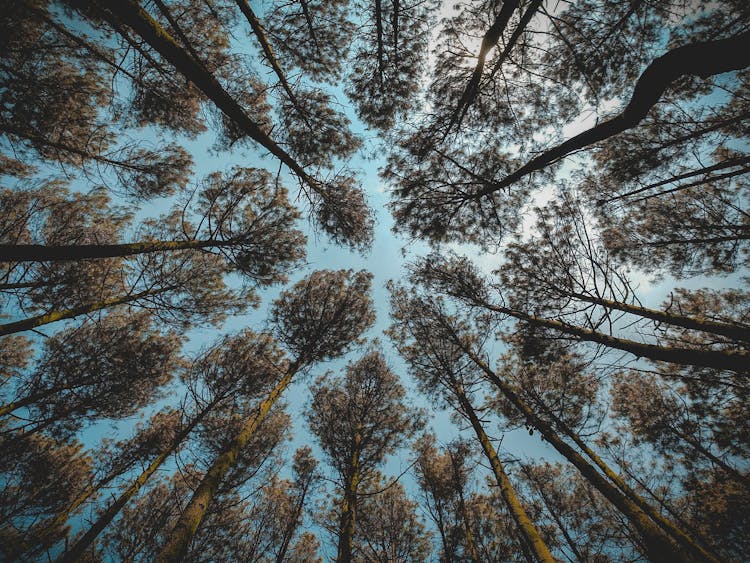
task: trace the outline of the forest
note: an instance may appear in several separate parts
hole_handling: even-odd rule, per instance
[[[0,562],[581,562],[742,562],[750,549],[750,2],[734,0],[1,0],[0,16]]]

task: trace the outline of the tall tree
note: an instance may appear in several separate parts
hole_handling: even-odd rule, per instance
[[[449,443],[445,448],[438,449],[435,436],[428,434],[415,443],[414,448],[418,455],[415,471],[418,485],[423,495],[426,510],[437,529],[442,549],[441,561],[451,561],[463,557],[473,561],[480,560],[474,535],[472,519],[468,507],[468,499],[471,493],[469,484],[470,472],[467,466],[469,462],[470,443],[464,442]]]
[[[197,357],[187,366],[182,374],[182,380],[188,389],[190,399],[182,409],[181,418],[166,438],[161,440],[158,446],[149,451],[143,462],[145,468],[133,479],[126,480],[124,489],[112,503],[103,508],[92,524],[62,555],[62,560],[74,560],[90,549],[99,535],[162,466],[176,453],[213,417],[228,424],[222,415],[238,409],[257,398],[267,387],[273,372],[269,370],[269,364],[280,360],[280,353],[269,336],[246,330],[232,337],[226,337]],[[203,433],[210,435],[215,426],[210,426]]]
[[[516,411],[524,417],[529,425],[538,430],[544,439],[569,461],[609,500],[624,514],[643,538],[645,550],[649,558],[657,559],[666,556],[687,559],[687,550],[704,559],[717,560],[697,540],[675,526],[658,518],[655,513],[651,514],[636,500],[632,499],[606,478],[578,452],[563,440],[559,432],[515,392],[502,375],[493,371],[483,357],[484,353],[478,346],[481,342],[476,334],[488,334],[488,318],[480,318],[476,327],[465,320],[457,319],[446,312],[444,304],[431,295],[429,301],[422,296],[416,295],[409,298],[404,290],[395,290],[392,300],[398,327],[407,344],[413,339],[417,343],[409,345],[410,352],[419,354],[423,350],[446,350],[452,359],[451,363],[429,361],[425,366],[434,368],[436,377],[447,377],[443,372],[444,366],[467,364],[469,370],[480,370],[482,376],[497,389]]]
[[[354,556],[354,543],[361,491],[378,478],[377,467],[409,439],[422,423],[420,413],[410,409],[404,401],[405,393],[397,375],[391,371],[379,350],[372,349],[356,362],[348,364],[343,376],[333,377],[327,375],[318,379],[312,389],[312,407],[308,417],[311,428],[337,475],[337,485],[341,490],[341,497],[337,504],[339,512],[337,531],[337,562],[350,561]]]
[[[401,483],[396,481],[389,484],[374,481],[375,491],[364,490],[358,513],[358,522],[354,540],[355,546],[354,551],[364,560],[384,563],[389,562],[416,562],[429,560],[432,550],[429,534],[417,513],[418,503],[410,499]]]
[[[241,453],[271,409],[291,383],[294,374],[316,362],[336,357],[344,353],[373,321],[372,304],[367,293],[370,285],[370,274],[362,272],[353,275],[351,271],[335,272],[317,271],[299,282],[290,290],[283,292],[274,305],[271,318],[277,329],[278,339],[296,356],[292,359],[273,363],[269,366],[277,381],[268,394],[239,424],[236,433],[222,448],[201,481],[157,557],[158,561],[178,561],[185,553],[189,543],[199,526],[219,487],[236,464]]]
[[[554,560],[550,551],[519,499],[507,472],[476,408],[474,396],[482,376],[457,345],[446,338],[441,339],[440,331],[445,330],[429,316],[422,315],[416,300],[410,300],[395,288],[392,293],[392,314],[395,321],[391,331],[399,351],[406,360],[424,392],[445,402],[457,416],[468,422],[491,468],[493,476],[508,510],[518,529],[524,551],[528,550],[530,559],[550,562]],[[466,331],[466,327],[461,327],[460,332]]]

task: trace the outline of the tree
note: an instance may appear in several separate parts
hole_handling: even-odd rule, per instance
[[[355,363],[349,363],[343,376],[336,378],[325,376],[318,379],[312,389],[313,403],[308,417],[311,429],[318,439],[338,477],[337,485],[341,490],[337,531],[337,561],[348,561],[352,560],[361,489],[373,484],[378,466],[401,445],[405,443],[421,424],[419,412],[409,412],[404,402],[405,391],[379,351],[372,348]]]
[[[72,436],[88,422],[101,418],[125,418],[160,397],[160,389],[172,379],[179,361],[178,352],[182,341],[173,333],[161,334],[154,330],[154,320],[148,315],[143,313],[132,317],[110,315],[98,323],[87,323],[83,326],[63,331],[47,340],[41,355],[32,371],[16,382],[15,396],[0,408],[0,415],[5,416],[21,408],[29,409],[29,423],[22,430],[27,433],[44,429],[57,435]]]
[[[299,282],[290,290],[283,292],[274,305],[271,318],[277,329],[278,338],[296,358],[270,363],[267,367],[276,379],[275,385],[258,405],[239,422],[235,435],[223,446],[198,486],[156,559],[166,561],[178,560],[184,555],[190,540],[200,524],[213,497],[227,475],[237,462],[239,456],[273,406],[290,384],[295,373],[316,362],[339,356],[345,352],[374,319],[369,296],[370,274],[362,272],[352,275],[351,271],[335,272],[317,271]]]
[[[225,558],[250,560],[265,555],[266,549],[254,541],[255,528],[249,517],[252,502],[245,499],[245,488],[251,491],[260,489],[278,470],[278,462],[272,459],[289,425],[289,417],[280,411],[268,417],[244,452],[240,461],[242,471],[224,484],[217,496],[215,503],[208,511],[204,522],[192,540],[186,555],[187,561],[207,561]],[[173,475],[169,485],[159,481],[144,495],[139,496],[133,505],[123,509],[120,526],[110,528],[104,540],[104,546],[117,558],[154,558],[166,540],[172,524],[179,516],[190,497],[191,491],[200,482],[201,470],[189,464],[186,469]]]
[[[90,460],[83,453],[82,443],[76,442],[58,442],[42,434],[35,433],[16,436],[2,435],[3,454],[0,467],[2,486],[0,490],[0,532],[3,557],[12,560],[24,554],[38,554],[67,533],[65,523],[59,523],[51,531],[48,527],[49,520],[68,506],[84,487],[89,478]],[[67,483],[66,487],[59,487],[61,482]]]
[[[528,424],[539,431],[543,438],[570,462],[609,500],[624,514],[643,538],[645,552],[650,559],[665,556],[687,559],[685,549],[704,559],[718,560],[693,538],[661,516],[631,494],[620,490],[623,483],[579,438],[574,440],[605,474],[606,478],[578,452],[563,440],[557,430],[518,395],[501,374],[505,371],[494,372],[482,357],[483,353],[477,349],[478,334],[488,334],[488,319],[480,317],[471,322],[453,317],[445,311],[445,305],[431,294],[429,299],[419,295],[415,287],[410,298],[404,289],[394,289],[392,301],[399,336],[408,346],[409,354],[433,353],[441,350],[451,361],[427,359],[417,364],[422,369],[430,369],[433,378],[449,378],[461,365],[468,375],[478,369],[487,382],[492,384],[512,406],[515,411],[525,418]]]
[[[160,440],[158,446],[148,451],[143,460],[145,467],[135,479],[126,481],[127,485],[115,501],[102,510],[89,529],[78,538],[62,556],[68,560],[74,560],[89,549],[99,535],[161,467],[176,453],[205,425],[210,425],[201,434],[209,436],[217,429],[209,424],[212,416],[228,427],[227,414],[245,407],[266,390],[273,372],[269,370],[269,363],[280,362],[280,352],[269,335],[259,334],[246,330],[234,336],[222,339],[192,361],[182,374],[182,380],[189,390],[190,401],[183,406],[180,418],[167,436]]]
[[[512,483],[473,403],[473,397],[481,376],[474,365],[467,361],[462,349],[444,335],[445,325],[426,314],[426,306],[417,299],[409,299],[404,291],[393,287],[392,292],[392,315],[395,321],[391,333],[401,354],[406,360],[424,392],[447,403],[457,416],[469,423],[492,470],[493,476],[508,510],[518,528],[523,551],[528,550],[529,559],[551,562],[555,559],[519,500]],[[466,326],[457,329],[462,332],[466,330]]]
[[[444,448],[438,450],[435,435],[427,434],[414,444],[414,448],[418,456],[415,469],[418,485],[424,497],[424,505],[439,534],[442,548],[441,561],[451,561],[463,557],[475,561],[479,560],[472,520],[467,505],[467,500],[470,495],[469,478],[471,473],[467,465],[470,461],[470,444],[466,442],[458,442],[449,444]]]
[[[678,128],[694,119],[699,131],[721,121],[726,137],[718,148],[708,136],[697,157],[715,152],[719,163],[732,140],[742,137],[735,125],[747,117],[742,110],[745,72],[750,60],[735,49],[747,51],[747,8],[731,1],[726,8],[737,17],[733,20],[709,7],[699,13],[676,2],[656,7],[644,2],[619,2],[606,8],[598,2],[579,2],[561,9],[538,3],[487,2],[458,5],[457,14],[445,22],[429,89],[437,104],[413,115],[403,141],[393,152],[386,174],[396,189],[392,205],[400,230],[438,242],[460,239],[492,246],[518,226],[517,215],[530,192],[542,187],[561,169],[557,164],[569,155],[593,148],[595,157],[619,170],[638,171],[638,165],[619,166],[622,161],[655,163],[651,167],[682,161],[679,148],[672,159],[654,159],[650,146],[630,161],[633,151],[612,148],[628,135],[646,140],[653,138],[649,125],[662,126],[660,118],[651,119],[665,108],[680,116],[665,125],[675,139],[684,135]],[[563,141],[563,130],[588,110],[598,113],[598,123]],[[589,184],[599,200],[607,199],[609,185],[600,183],[601,175],[593,172]],[[717,113],[709,94],[726,88],[730,99]],[[476,47],[466,47],[466,36],[483,37]],[[742,240],[742,227],[725,236]],[[718,75],[735,72],[729,86]],[[606,108],[623,104],[622,111],[607,114]],[[586,171],[586,166],[578,159],[574,165]],[[647,215],[669,218],[658,211]],[[691,209],[684,216],[697,217]],[[638,222],[638,210],[631,217]],[[644,232],[651,227],[643,222]]]

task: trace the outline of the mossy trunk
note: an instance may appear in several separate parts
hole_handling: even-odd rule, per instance
[[[48,324],[62,320],[73,318],[86,314],[109,308],[115,306],[134,302],[142,298],[160,294],[174,289],[178,286],[171,286],[164,288],[147,290],[139,293],[125,295],[110,299],[84,305],[70,309],[60,311],[56,311],[17,321],[0,325],[0,336],[26,331]]]
[[[289,385],[300,364],[295,362],[266,398],[261,402],[253,415],[248,418],[239,432],[221,454],[215,460],[204,476],[171,532],[156,559],[156,563],[177,562],[184,560],[191,540],[198,529],[219,487],[228,473],[238,463],[240,454],[279,398]]]
[[[561,438],[548,423],[538,417],[528,404],[505,382],[494,373],[481,358],[458,341],[459,345],[464,351],[485,374],[487,379],[497,387],[505,397],[525,418],[529,424],[538,430],[545,440],[578,469],[582,476],[586,479],[625,516],[641,536],[646,556],[653,562],[686,562],[692,560],[681,546],[677,544],[658,526],[649,517],[638,505],[626,496],[606,479],[576,451]]]
[[[530,548],[536,560],[547,563],[554,563],[555,561],[549,549],[520,502],[499,458],[495,449],[491,442],[467,397],[459,386],[454,391],[464,412],[469,419],[475,433],[490,464],[502,497],[520,532]]]

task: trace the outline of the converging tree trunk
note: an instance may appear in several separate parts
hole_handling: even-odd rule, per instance
[[[239,461],[241,453],[272,408],[290,384],[295,373],[303,364],[299,360],[290,364],[286,372],[266,398],[260,402],[254,413],[246,420],[242,428],[221,454],[214,461],[202,479],[166,540],[156,559],[160,563],[171,562],[175,563],[183,560],[187,552],[190,541],[198,529],[219,487],[228,473]]]

